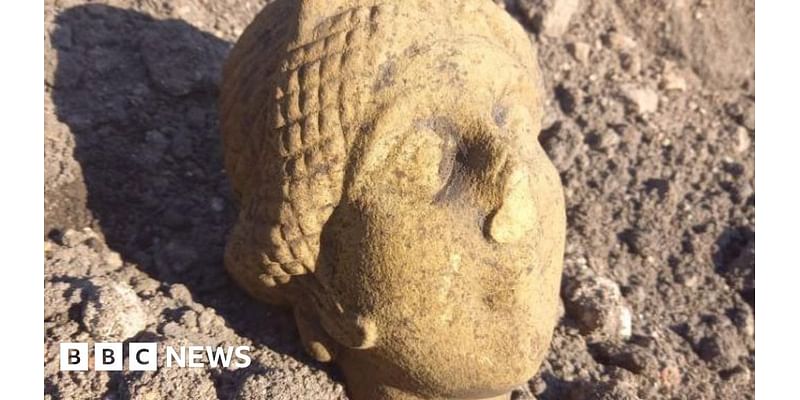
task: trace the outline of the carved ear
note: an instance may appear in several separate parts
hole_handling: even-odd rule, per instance
[[[337,345],[334,341],[323,328],[316,313],[312,308],[301,305],[294,306],[294,314],[298,330],[303,344],[307,352],[316,360],[322,362],[328,362],[333,361],[336,355]]]
[[[299,304],[294,307],[294,314],[300,337],[307,352],[319,362],[329,362],[334,360],[340,346],[356,349],[366,349],[374,346],[377,336],[377,329],[374,322],[365,317],[345,312],[319,312],[313,307]]]
[[[367,317],[350,312],[341,310],[340,305],[337,311],[331,312],[322,312],[320,316],[320,322],[325,331],[329,333],[334,340],[343,346],[354,349],[367,349],[373,347],[376,341],[378,334],[377,328],[372,320]]]

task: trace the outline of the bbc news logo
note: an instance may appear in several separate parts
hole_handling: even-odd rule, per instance
[[[165,359],[163,364],[165,368],[203,368],[207,366],[212,368],[221,367],[245,368],[251,364],[248,346],[231,346],[223,347],[201,346],[182,346],[178,348],[170,346],[165,346]],[[156,371],[158,367],[158,343],[150,342],[130,342],[128,346],[128,371]],[[111,343],[94,343],[94,371],[123,371],[123,343],[115,342]],[[60,370],[65,371],[89,371],[89,343],[60,343]]]

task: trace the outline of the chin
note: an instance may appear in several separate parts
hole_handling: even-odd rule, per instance
[[[459,388],[451,390],[447,393],[442,393],[443,397],[461,399],[480,399],[496,397],[510,392],[521,385],[523,385],[535,375],[539,365],[525,368],[525,372],[517,374],[515,373],[501,373],[495,377],[487,379],[483,382],[475,382],[467,387]]]
[[[518,386],[523,385],[537,373],[544,355],[540,352],[525,354],[521,354],[510,357],[498,357],[494,359],[495,368],[487,368],[483,366],[474,368],[475,374],[462,382],[463,386],[449,389],[440,395],[445,397],[461,399],[480,399],[493,397],[508,393]]]
[[[448,397],[462,399],[483,399],[495,397],[511,392],[514,389],[525,383],[526,381],[521,382],[503,387],[497,386],[487,389],[476,389],[457,392],[445,395]]]

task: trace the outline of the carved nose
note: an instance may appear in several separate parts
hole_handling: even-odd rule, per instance
[[[536,221],[536,211],[531,190],[529,173],[526,168],[517,164],[509,169],[505,179],[501,205],[496,210],[489,223],[488,234],[493,241],[504,244],[517,242],[533,229]]]

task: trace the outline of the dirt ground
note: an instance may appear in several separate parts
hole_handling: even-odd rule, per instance
[[[754,397],[755,342],[754,45],[754,5],[752,0],[508,0],[503,6],[528,29],[540,56],[548,102],[540,141],[561,173],[567,199],[568,235],[562,293],[563,309],[550,352],[538,375],[514,393],[516,399],[748,399]],[[220,66],[229,48],[265,1],[225,0],[117,0],[96,2],[45,0],[45,29],[45,399],[214,399],[347,399],[340,373],[333,366],[316,363],[303,353],[290,312],[254,302],[237,289],[222,269],[223,242],[235,214],[222,164],[216,111]],[[254,363],[249,368],[161,369],[156,372],[59,372],[58,342],[155,341],[164,344],[250,345]]]

